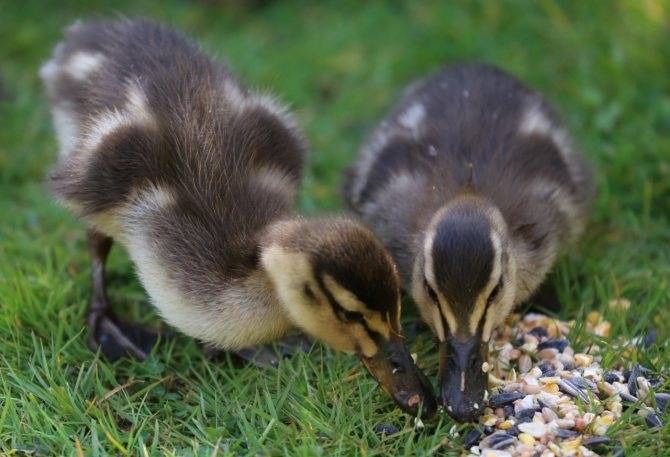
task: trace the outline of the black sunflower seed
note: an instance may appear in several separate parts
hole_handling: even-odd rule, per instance
[[[530,408],[526,409],[525,409],[518,412],[515,417],[519,424],[520,423],[531,422],[537,410]]]
[[[555,432],[556,437],[563,439],[570,439],[575,437],[579,435],[579,432],[572,430],[565,429],[561,428],[560,428]]]
[[[569,344],[568,339],[551,339],[543,342],[538,345],[537,350],[540,351],[547,348],[552,348],[556,349],[561,353]]]
[[[465,449],[469,449],[478,443],[483,435],[482,431],[479,429],[473,429],[465,435],[464,440],[464,445]]]
[[[558,384],[560,391],[568,395],[576,398],[580,398],[583,402],[588,402],[588,396],[576,385],[570,380],[560,380]]]
[[[535,336],[539,338],[544,338],[548,337],[548,333],[546,329],[544,327],[540,327],[538,326],[529,331],[528,333]]]
[[[581,389],[584,389],[597,390],[597,385],[588,379],[577,376],[574,377],[569,380],[573,383],[573,384]]]
[[[553,376],[557,373],[556,372],[551,365],[547,362],[543,362],[538,366],[542,372],[543,377],[549,377]]]
[[[489,402],[489,406],[492,408],[496,408],[513,403],[515,401],[524,398],[525,394],[518,392],[502,392],[504,393],[497,394],[490,397]]]
[[[517,348],[523,345],[524,344],[524,340],[522,336],[518,336],[512,343],[513,347]]]
[[[519,428],[515,425],[509,428],[509,429],[505,431],[510,435],[514,436],[518,436],[518,435],[520,432]]]
[[[483,446],[496,450],[503,449],[516,443],[517,439],[513,436],[508,434],[505,432],[496,432],[485,439],[482,443]]]
[[[640,365],[634,366],[629,375],[627,383],[629,392],[631,395],[636,396],[638,391],[637,378],[642,374],[640,369]]]
[[[398,428],[391,424],[385,423],[380,423],[376,425],[375,424],[374,431],[377,433],[383,435],[391,435],[395,434],[399,432]]]
[[[663,422],[661,418],[655,413],[650,413],[645,417],[645,421],[647,425],[651,428],[658,428],[663,426]]]
[[[659,393],[655,393],[656,404],[658,408],[661,412],[663,412],[667,409],[670,404],[670,393],[662,392],[657,392]]]
[[[632,404],[638,402],[638,400],[635,396],[628,394],[624,392],[620,392],[619,394],[622,401],[624,403]]]
[[[583,445],[588,448],[594,448],[599,446],[608,444],[610,443],[610,439],[608,437],[604,436],[592,436],[587,438],[586,438],[582,441],[582,445]]]
[[[624,379],[623,378],[620,374],[613,372],[609,372],[604,375],[604,380],[609,383],[611,384],[615,382],[620,382]]]

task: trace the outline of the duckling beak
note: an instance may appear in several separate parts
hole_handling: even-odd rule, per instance
[[[404,411],[415,416],[420,415],[425,418],[432,418],[436,411],[436,402],[430,382],[423,373],[416,365],[403,341],[398,338],[386,342],[373,357],[361,356],[362,362],[384,390],[389,394],[397,405]]]
[[[488,356],[488,346],[482,342],[479,336],[475,336],[468,339],[462,340],[452,336],[446,341],[440,343],[440,373],[441,395],[442,402],[450,416],[460,422],[471,422],[476,420],[484,409],[484,394],[487,383],[487,376],[481,366]]]

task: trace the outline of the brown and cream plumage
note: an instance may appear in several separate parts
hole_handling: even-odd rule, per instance
[[[212,60],[179,33],[149,21],[118,20],[74,24],[40,72],[49,96],[60,149],[59,160],[50,177],[55,197],[91,226],[89,238],[93,260],[93,296],[89,318],[91,344],[113,357],[126,352],[145,358],[147,350],[112,312],[105,293],[104,264],[113,239],[126,248],[155,307],[166,321],[186,334],[219,348],[233,350],[276,339],[294,326],[337,349],[358,354],[395,400],[405,409],[416,414],[421,403],[428,414],[435,409],[430,387],[414,364],[400,335],[398,278],[392,260],[371,232],[355,221],[341,216],[305,219],[295,214],[294,206],[307,146],[287,110],[271,97],[248,90],[235,79],[224,65]]]
[[[442,401],[455,419],[472,420],[481,409],[486,378],[480,367],[486,355],[486,344],[492,331],[515,307],[536,292],[561,250],[582,232],[594,191],[590,172],[566,132],[545,100],[510,75],[489,65],[466,64],[447,67],[410,86],[389,117],[385,118],[362,149],[358,161],[349,171],[344,193],[351,208],[358,213],[387,246],[398,265],[404,286],[412,295],[424,320],[430,325],[440,341]]]

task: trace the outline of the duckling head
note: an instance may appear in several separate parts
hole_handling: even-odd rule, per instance
[[[510,247],[507,226],[499,210],[486,200],[473,196],[464,196],[456,199],[435,213],[422,241],[421,252],[417,257],[412,278],[412,294],[425,321],[431,326],[439,341],[441,398],[443,404],[454,419],[464,422],[475,420],[483,410],[484,392],[487,385],[487,376],[482,366],[488,357],[488,343],[493,329],[507,317],[513,307],[516,276],[516,263]]]
[[[338,350],[358,355],[373,376],[402,409],[415,415],[432,416],[437,408],[430,383],[414,363],[400,333],[400,301],[398,273],[389,255],[371,232],[352,220],[341,218],[283,220],[274,224],[262,244],[261,263],[271,280],[282,305],[290,319],[299,329]]]

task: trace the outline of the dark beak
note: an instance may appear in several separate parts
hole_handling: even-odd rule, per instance
[[[376,355],[372,357],[361,357],[362,361],[371,374],[378,382],[383,390],[387,392],[398,406],[404,411],[415,416],[420,415],[428,419],[434,416],[437,407],[432,388],[428,380],[421,370],[417,367],[403,341],[396,337],[389,341],[385,342]]]
[[[488,346],[482,342],[480,337],[476,336],[463,340],[451,336],[447,341],[440,343],[440,378],[442,402],[450,416],[460,422],[471,422],[476,420],[484,409],[484,394],[487,384],[487,374],[482,371],[482,363],[488,359]]]

